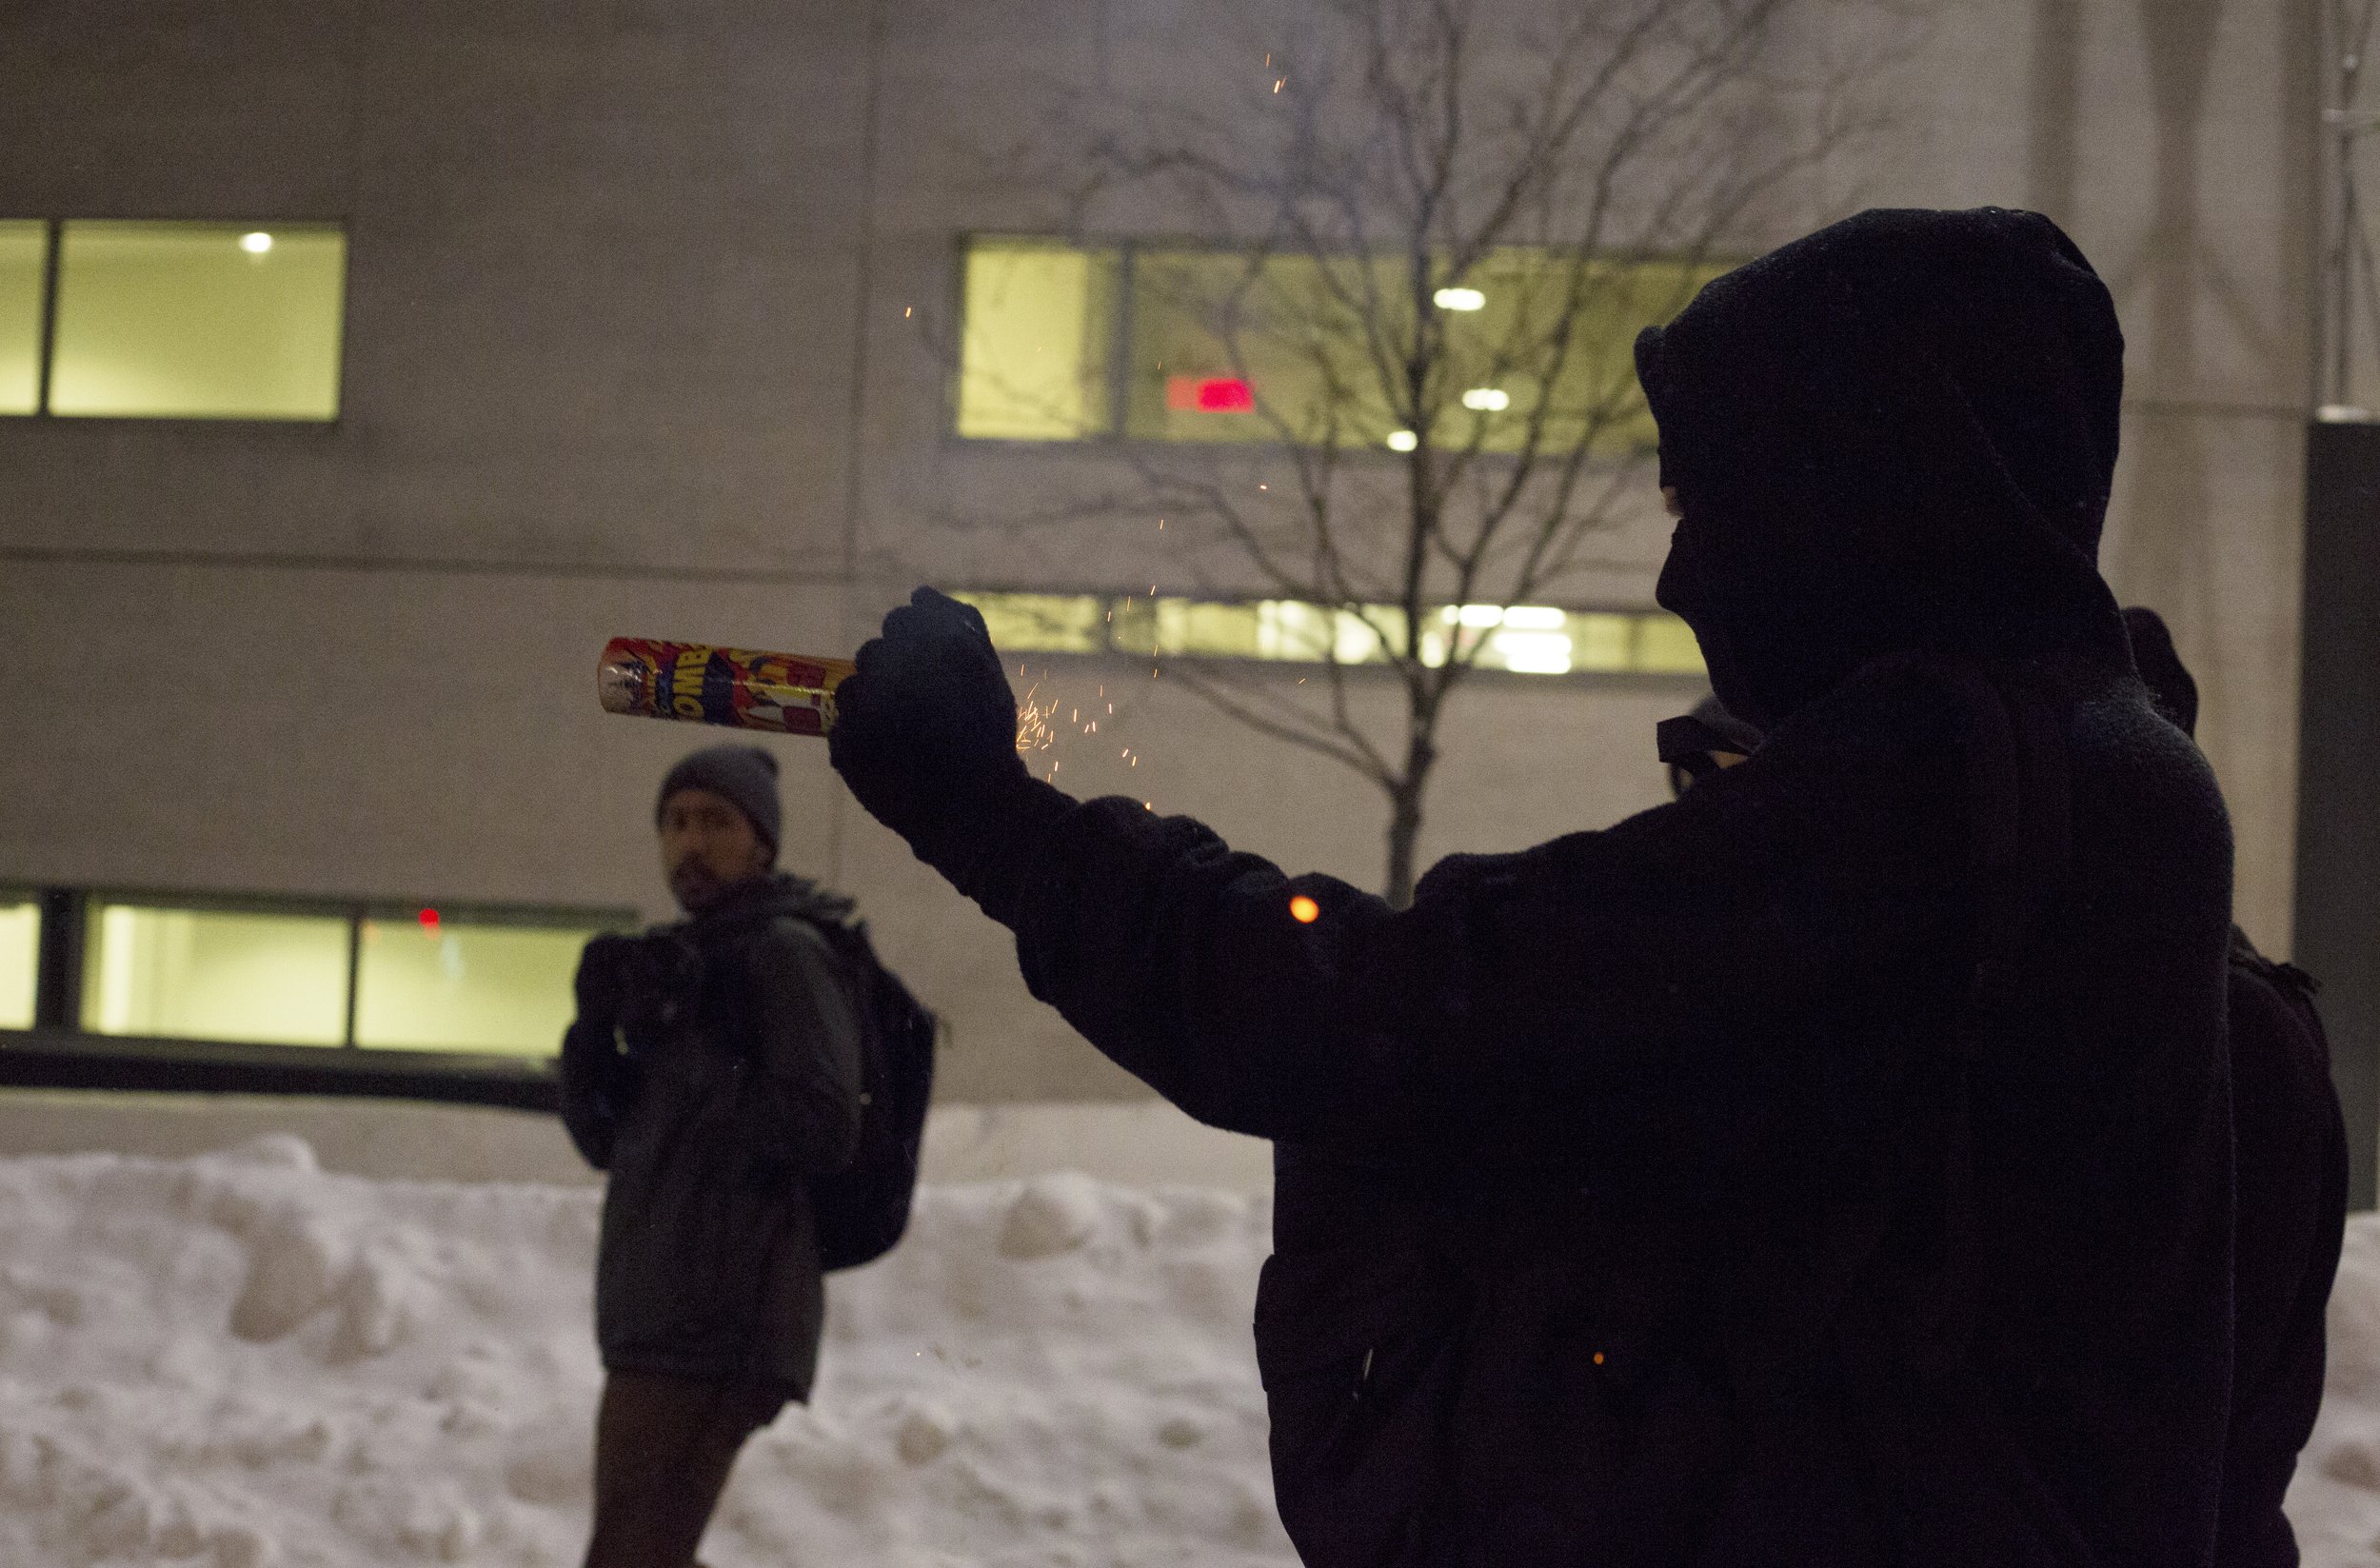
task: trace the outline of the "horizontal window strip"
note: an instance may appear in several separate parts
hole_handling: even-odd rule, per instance
[[[1415,646],[1422,663],[1435,668],[1459,657],[1478,668],[1525,675],[1650,675],[1701,678],[1705,670],[1693,634],[1681,620],[1663,611],[1478,604],[1438,605],[1427,613],[1414,638],[1400,607],[1376,605],[1334,606],[1291,600],[1211,601],[1182,597],[983,591],[957,595],[983,614],[994,643],[1002,652],[1242,660],[1358,665],[1387,664],[1393,650]]]

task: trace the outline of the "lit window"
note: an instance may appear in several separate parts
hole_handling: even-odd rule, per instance
[[[54,415],[328,420],[338,413],[346,241],[340,229],[319,225],[257,226],[187,222],[69,221],[61,226],[58,292],[49,408]]]
[[[0,1029],[26,1029],[34,1022],[40,927],[39,905],[30,901],[10,901],[0,897]]]
[[[543,1056],[554,1054],[573,1013],[572,979],[582,949],[595,929],[492,923],[485,918],[424,912],[396,918],[366,918],[359,930],[355,1044],[369,1047]]]
[[[1572,642],[1572,668],[1599,673],[1623,673],[1639,668],[1634,659],[1638,625],[1654,617],[1610,612],[1577,612],[1566,616],[1566,624]]]
[[[1112,252],[1086,250],[1050,242],[981,240],[970,243],[963,261],[963,326],[957,404],[957,433],[969,438],[1049,441],[1075,440],[1108,429],[1107,362],[1114,323],[1116,261]]]
[[[1409,452],[1418,445],[1381,382],[1379,350],[1413,335],[1406,263],[1382,255],[1259,255],[1217,248],[1085,248],[1052,240],[988,238],[970,242],[963,258],[963,328],[956,429],[963,437],[1068,441],[1115,429],[1108,375],[1114,354],[1122,354],[1121,430],[1134,439],[1188,442],[1301,442]],[[1670,319],[1725,265],[1657,259],[1627,262],[1517,247],[1482,257],[1470,269],[1478,284],[1438,288],[1431,295],[1444,321],[1444,414],[1468,408],[1469,418],[1442,427],[1441,442],[1511,452],[1534,439],[1541,451],[1647,449],[1656,435],[1634,377],[1633,340],[1643,324]]]
[[[1647,616],[1637,625],[1636,667],[1647,672],[1702,674],[1705,670],[1699,645],[1692,630],[1683,621],[1672,616]]]
[[[344,917],[149,906],[120,903],[95,903],[88,928],[82,1023],[85,1031],[105,1035],[337,1046],[347,1036],[350,924]]]
[[[1127,273],[1131,323],[1125,432],[1138,439],[1198,442],[1278,442],[1285,429],[1305,441],[1368,446],[1383,442],[1395,425],[1384,401],[1368,395],[1378,378],[1369,376],[1361,321],[1346,308],[1347,273],[1386,269],[1387,263],[1282,255],[1259,258],[1224,249],[1135,250]]]
[[[1332,606],[1293,600],[1221,602],[1172,597],[972,593],[960,596],[983,611],[996,646],[1004,652],[1082,654],[1115,652],[1141,658],[1200,658],[1359,665],[1385,663],[1390,649],[1405,646],[1406,627],[1402,609],[1393,605]],[[1704,667],[1690,628],[1663,611],[1572,610],[1551,605],[1471,604],[1439,605],[1422,621],[1418,657],[1431,667],[1461,655],[1481,668],[1522,674],[1615,674],[1701,675]]]
[[[40,354],[48,226],[41,221],[0,221],[0,414],[30,414],[38,411]]]
[[[1100,597],[1036,594],[966,593],[956,596],[983,615],[994,646],[1043,652],[1090,653],[1103,650],[1106,604]]]

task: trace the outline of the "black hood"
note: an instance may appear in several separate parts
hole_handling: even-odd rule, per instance
[[[2123,342],[2109,293],[2079,250],[2050,220],[2033,213],[1986,208],[1970,211],[1871,210],[1789,245],[1710,283],[1669,327],[1647,328],[1636,341],[1637,372],[1660,431],[1662,484],[1676,486],[1685,508],[1656,597],[1696,631],[1717,697],[1734,714],[1765,731],[1878,656],[1927,648],[2015,658],[2071,646],[2121,660],[2122,624],[2094,563],[2118,443]]]

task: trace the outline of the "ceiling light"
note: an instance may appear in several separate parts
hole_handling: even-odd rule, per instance
[[[260,256],[266,254],[273,248],[274,240],[269,233],[263,231],[251,231],[242,236],[238,242],[242,249],[252,255]]]
[[[1475,387],[1462,392],[1460,401],[1463,407],[1476,411],[1499,412],[1508,408],[1511,401],[1508,392],[1497,387]]]

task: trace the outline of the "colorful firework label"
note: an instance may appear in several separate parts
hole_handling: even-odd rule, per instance
[[[824,736],[834,724],[834,690],[856,667],[846,660],[623,637],[608,643],[597,670],[602,707],[612,713],[709,724],[794,735]]]

